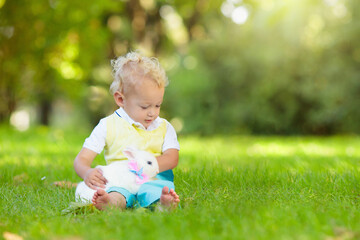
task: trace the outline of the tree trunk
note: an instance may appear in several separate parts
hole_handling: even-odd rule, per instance
[[[40,124],[43,125],[48,126],[50,122],[50,116],[52,108],[52,105],[50,100],[44,99],[45,100],[41,100],[39,108]]]

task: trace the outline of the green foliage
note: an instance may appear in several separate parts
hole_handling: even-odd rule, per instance
[[[81,147],[85,133],[66,132],[62,130],[39,128],[22,133],[1,127],[0,132],[1,161],[0,166],[0,211],[0,236],[7,232],[14,233],[26,239],[56,239],[60,238],[109,239],[137,239],[141,238],[154,239],[293,239],[301,238],[308,239],[358,239],[360,231],[359,192],[359,177],[360,141],[359,137],[276,137],[222,136],[202,138],[189,136],[181,139],[180,164],[175,170],[175,180],[176,190],[181,198],[181,208],[171,213],[129,210],[123,211],[95,211],[83,208],[84,212],[77,214],[62,214],[74,200],[74,188],[58,188],[53,185],[53,181],[64,180],[75,182],[80,181],[73,169],[73,159]],[[104,163],[103,156],[96,159],[95,165]]]
[[[219,133],[249,132],[259,134],[323,134],[359,132],[359,126],[355,122],[359,121],[358,99],[359,91],[359,43],[354,37],[358,35],[359,7],[354,1],[339,1],[331,6],[322,1],[288,1],[286,2],[272,2],[270,6],[249,2],[245,4],[251,11],[250,19],[243,25],[236,25],[213,16],[202,23],[209,36],[204,40],[196,40],[191,43],[190,54],[196,57],[199,63],[197,67],[191,70],[182,69],[170,75],[174,85],[172,91],[177,91],[179,97],[174,97],[170,107],[174,114],[183,117],[185,122],[184,132]],[[182,105],[185,101],[189,105],[185,115]],[[343,9],[346,12],[339,16],[339,9]],[[204,82],[201,88],[197,87],[200,82]]]
[[[356,122],[360,121],[359,99],[360,83],[359,6],[357,0],[257,1],[142,1],[138,0],[120,1],[92,1],[86,4],[78,0],[69,2],[57,1],[17,1],[3,0],[0,7],[0,122],[7,122],[13,112],[25,106],[39,109],[36,120],[43,124],[54,124],[57,114],[66,115],[57,111],[57,107],[62,104],[77,111],[82,111],[85,118],[93,125],[101,118],[113,111],[115,105],[107,90],[111,81],[110,59],[137,48],[145,54],[158,57],[167,71],[171,82],[163,107],[163,115],[170,119],[177,118],[184,123],[182,133],[214,134],[219,133],[304,134],[360,133],[360,127]],[[225,4],[248,9],[249,16],[243,24],[238,25],[223,13]]]

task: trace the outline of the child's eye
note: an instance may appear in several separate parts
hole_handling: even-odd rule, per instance
[[[160,105],[156,105],[156,108],[160,108],[162,106]]]
[[[148,106],[141,106],[141,108],[145,110],[146,108],[147,110]]]
[[[151,161],[147,161],[148,166],[149,165],[152,165],[152,162]]]

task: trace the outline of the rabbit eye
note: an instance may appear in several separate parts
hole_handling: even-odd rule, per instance
[[[152,162],[151,161],[147,161],[148,166],[149,165],[152,165]]]

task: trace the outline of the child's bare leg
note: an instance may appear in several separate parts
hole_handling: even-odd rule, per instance
[[[165,208],[165,209],[172,210],[176,209],[179,202],[180,202],[180,198],[179,197],[173,189],[172,188],[169,192],[169,188],[165,186],[162,190],[162,193],[160,198],[160,202],[161,206]]]
[[[114,207],[122,209],[126,209],[126,201],[125,197],[121,194],[117,192],[112,192],[108,193],[104,190],[102,189],[98,189],[95,193],[93,197],[92,202],[95,207],[100,210],[103,210],[108,207]]]

